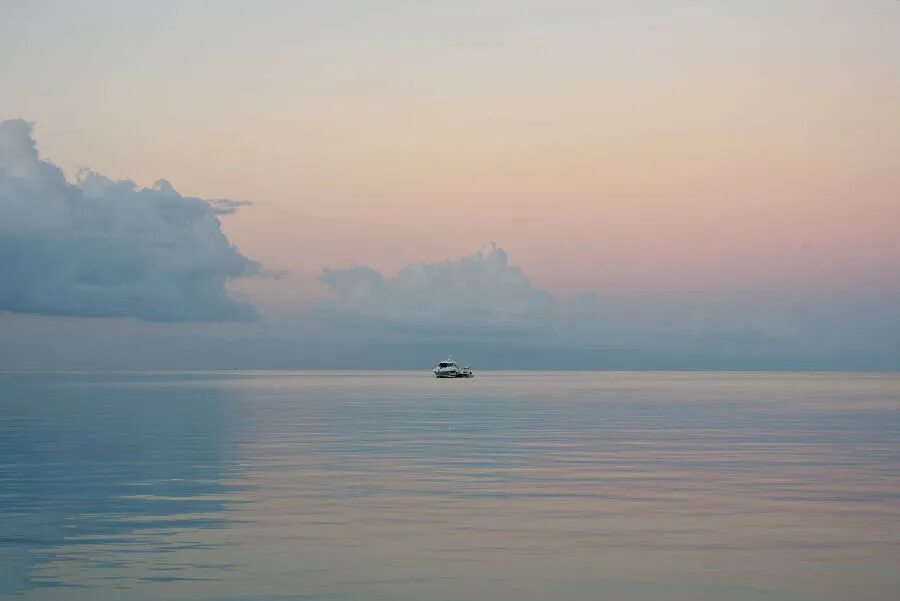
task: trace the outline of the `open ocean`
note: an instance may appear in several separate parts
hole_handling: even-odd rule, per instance
[[[0,373],[0,598],[31,600],[165,600],[280,601],[295,600],[512,601],[583,600],[621,601],[776,600],[895,601],[900,593],[900,374],[663,372],[477,372],[472,380],[437,380],[428,372],[280,372]]]

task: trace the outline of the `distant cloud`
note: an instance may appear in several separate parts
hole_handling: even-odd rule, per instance
[[[252,203],[248,201],[240,201],[229,199],[208,199],[206,201],[211,207],[216,214],[235,214],[240,207],[252,205]],[[166,180],[159,180],[163,182]]]
[[[345,269],[324,269],[321,279],[336,297],[336,309],[347,314],[410,324],[445,326],[452,328],[471,326],[526,326],[548,319],[552,308],[552,298],[548,292],[533,287],[520,269],[508,265],[506,252],[491,243],[473,255],[441,263],[413,263],[404,268],[395,276],[386,276],[371,268],[358,266]]]
[[[260,265],[238,252],[222,231],[217,215],[233,212],[244,203],[226,200],[208,201],[180,195],[168,182],[159,179],[152,188],[139,188],[129,180],[112,180],[97,173],[82,171],[75,184],[67,182],[59,167],[38,157],[30,123],[19,119],[0,122],[0,311],[77,316],[118,316],[163,321],[242,321],[256,318],[254,307],[230,297],[226,287],[227,280],[261,273]]]

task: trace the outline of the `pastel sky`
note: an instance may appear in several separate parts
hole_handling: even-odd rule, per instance
[[[31,133],[9,129],[9,148],[24,149],[31,135],[42,158],[60,167],[72,186],[81,167],[106,177],[59,190],[65,198],[104,198],[97,210],[119,211],[116,223],[130,223],[104,179],[136,181],[125,202],[156,203],[140,190],[163,178],[178,198],[247,200],[252,204],[199,216],[183,249],[187,256],[219,247],[201,266],[210,278],[202,296],[159,280],[177,271],[165,258],[153,262],[154,302],[141,287],[142,308],[116,306],[123,295],[48,301],[32,254],[12,254],[31,234],[0,236],[0,259],[27,276],[31,292],[0,294],[0,356],[24,366],[217,366],[298,367],[365,366],[360,348],[378,349],[385,366],[417,366],[418,356],[451,346],[498,366],[897,369],[900,365],[900,8],[896,1],[830,2],[383,1],[295,2],[0,2],[0,118],[33,121]],[[473,330],[452,335],[422,306],[438,307]],[[121,361],[120,331],[144,338],[146,351]],[[84,330],[102,340],[87,358],[76,349]],[[331,336],[350,319],[365,319],[372,329]],[[254,314],[246,323],[194,323],[208,305],[207,322]],[[9,212],[7,225],[28,219],[27,208]],[[0,200],[7,203],[21,186],[12,178]],[[158,241],[167,231],[146,227],[143,239]],[[155,246],[147,242],[128,251],[144,258]],[[220,354],[231,343],[253,351]],[[328,359],[308,351],[326,342]],[[25,279],[0,283],[21,291]]]

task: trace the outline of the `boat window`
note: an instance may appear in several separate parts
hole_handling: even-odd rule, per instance
[[[441,362],[439,365],[439,367],[443,368],[448,367],[448,364],[444,362]]]

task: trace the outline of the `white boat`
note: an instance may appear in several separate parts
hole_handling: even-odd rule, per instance
[[[449,358],[444,361],[439,362],[437,366],[434,367],[433,372],[437,378],[468,378],[473,377],[473,373],[469,367],[459,367],[456,362]]]

